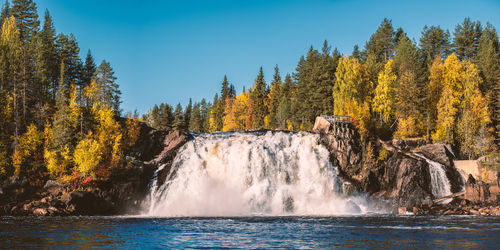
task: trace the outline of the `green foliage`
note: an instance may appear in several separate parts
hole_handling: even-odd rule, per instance
[[[267,108],[265,104],[266,100],[267,92],[266,82],[265,84],[264,77],[262,67],[260,67],[259,73],[255,81],[250,93],[250,98],[253,104],[253,128],[264,128],[265,126],[264,119],[267,113]]]
[[[464,59],[462,60],[471,59],[477,54],[479,40],[481,36],[482,30],[481,25],[479,21],[473,21],[468,17],[464,19],[463,24],[458,24],[455,29],[454,34],[454,51],[459,59]]]
[[[424,62],[428,65],[430,65],[436,57],[446,58],[450,53],[450,49],[451,47],[449,39],[450,35],[448,30],[443,30],[438,26],[424,26],[423,30],[421,34],[420,43],[420,47],[424,58]]]
[[[184,129],[185,125],[184,121],[184,116],[182,111],[182,107],[180,103],[178,103],[175,109],[174,114],[174,119],[172,124],[172,128],[175,130],[180,130]]]

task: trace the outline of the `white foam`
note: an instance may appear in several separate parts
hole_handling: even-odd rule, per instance
[[[144,213],[151,216],[227,216],[278,215],[328,215],[355,214],[373,212],[364,197],[345,197],[342,193],[342,181],[337,175],[338,169],[330,163],[328,150],[318,142],[318,135],[307,133],[268,132],[264,134],[242,133],[210,134],[198,135],[181,148],[173,162],[172,169],[178,169],[172,179],[161,186],[157,186],[155,181],[152,186],[149,209]]]

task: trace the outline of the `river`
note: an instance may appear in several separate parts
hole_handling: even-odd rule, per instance
[[[193,217],[177,218],[127,217],[0,217],[0,247],[9,249],[16,248],[35,248],[62,247],[93,248],[98,247],[150,249],[155,247],[166,248],[213,248],[217,247],[228,248],[331,248],[338,247],[361,248],[471,248],[500,249],[500,217],[447,216],[443,217],[395,216],[365,216],[331,217],[215,217],[197,218]]]

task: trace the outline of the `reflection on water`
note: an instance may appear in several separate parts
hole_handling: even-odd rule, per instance
[[[358,217],[251,217],[229,218],[161,218],[127,217],[62,217],[52,218],[14,217],[0,217],[0,248],[62,247],[75,246],[83,248],[102,247],[106,246],[116,248],[185,247],[269,248],[273,247],[296,248],[304,247],[317,248],[333,247],[392,248],[408,247],[423,248],[445,247],[450,248],[483,248],[496,249],[500,248],[500,217],[427,217],[362,216]]]

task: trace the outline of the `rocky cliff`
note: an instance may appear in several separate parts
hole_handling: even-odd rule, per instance
[[[171,163],[178,149],[192,137],[189,133],[180,131],[157,131],[141,123],[141,131],[139,139],[133,147],[125,162],[121,168],[113,170],[109,180],[96,183],[96,186],[90,189],[73,191],[67,186],[50,180],[42,189],[35,189],[26,183],[14,181],[6,183],[0,187],[0,215],[35,215],[39,216],[50,215],[100,215],[135,214],[141,209],[142,203],[149,190],[149,184],[153,175],[160,165]]]
[[[313,131],[321,135],[321,142],[331,151],[331,161],[338,166],[342,177],[351,182],[360,191],[371,194],[373,198],[386,199],[392,202],[394,207],[407,206],[413,206],[425,204],[431,205],[433,200],[440,197],[435,197],[432,192],[430,168],[428,159],[442,164],[446,170],[446,174],[450,182],[452,192],[459,192],[463,187],[463,181],[458,172],[453,166],[454,156],[448,144],[429,144],[425,145],[421,142],[405,142],[400,140],[396,143],[380,141],[361,142],[356,130],[351,123],[335,124],[324,119],[318,118]]]

